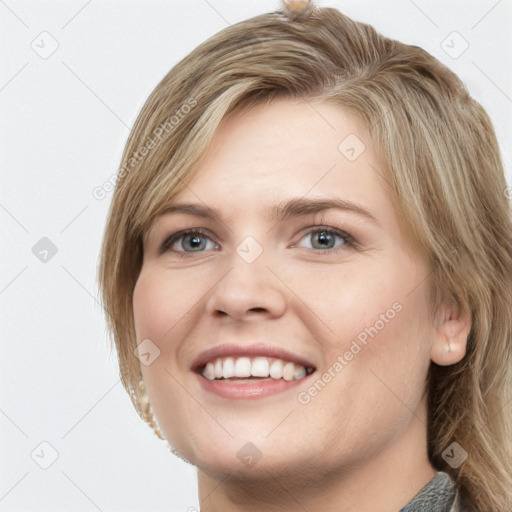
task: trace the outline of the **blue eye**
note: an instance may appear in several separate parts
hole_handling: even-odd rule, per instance
[[[160,252],[161,253],[171,250],[175,252],[183,252],[187,253],[202,252],[206,249],[212,249],[212,247],[208,245],[207,240],[212,241],[207,232],[199,228],[192,230],[187,230],[176,233],[167,238],[162,245]],[[218,247],[215,243],[214,249]],[[178,250],[175,246],[182,248]]]
[[[160,255],[168,251],[185,254],[201,253],[207,250],[215,250],[221,247],[214,242],[207,231],[200,228],[181,231],[173,234],[164,241],[160,250]],[[351,247],[355,245],[355,240],[347,233],[338,229],[331,228],[320,226],[321,227],[314,226],[301,240],[307,240],[308,236],[313,246],[309,248],[317,253],[335,251],[344,246]],[[297,245],[300,247],[306,247],[303,245]]]
[[[307,235],[300,240],[310,239],[312,245],[311,250],[322,252],[327,252],[338,249],[343,246],[353,246],[355,243],[354,239],[347,233],[340,230],[326,227],[320,227],[309,231]]]

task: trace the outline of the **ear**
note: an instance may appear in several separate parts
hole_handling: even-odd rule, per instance
[[[455,364],[462,360],[466,353],[467,345],[467,341],[472,325],[471,315],[468,313],[462,313],[458,305],[454,299],[450,298],[445,300],[439,307],[435,316],[435,326],[434,340],[431,349],[431,360],[438,365],[445,366]]]

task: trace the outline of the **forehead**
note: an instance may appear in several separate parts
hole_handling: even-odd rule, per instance
[[[361,121],[333,103],[300,101],[284,99],[258,105],[223,121],[215,134],[207,152],[183,188],[160,207],[145,231],[144,239],[156,228],[175,214],[187,214],[193,218],[217,221],[226,226],[237,226],[242,229],[264,229],[257,223],[266,222],[271,229],[279,222],[303,215],[314,214],[328,210],[342,212],[344,217],[395,232],[400,230],[390,195],[389,180],[384,177],[384,170]]]
[[[273,209],[280,200],[290,196],[330,195],[334,192],[347,200],[365,188],[367,196],[383,187],[376,168],[381,167],[362,122],[354,116],[346,113],[338,106],[324,102],[281,99],[265,104],[259,104],[249,110],[231,117],[223,122],[217,131],[204,158],[185,188],[172,199],[192,203],[202,202],[209,203],[208,199],[219,200],[226,209],[229,205],[244,206],[269,204]]]

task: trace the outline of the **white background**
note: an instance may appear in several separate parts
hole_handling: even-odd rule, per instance
[[[200,43],[229,24],[281,7],[279,0],[234,0],[132,1],[80,0],[42,1],[0,0],[0,33],[2,53],[0,83],[1,133],[0,171],[1,175],[0,210],[1,247],[0,300],[2,345],[0,423],[1,437],[0,511],[186,511],[198,506],[195,468],[174,458],[138,417],[119,381],[116,354],[109,352],[102,311],[97,301],[96,268],[110,194],[101,201],[92,196],[93,188],[100,186],[116,171],[127,134],[146,98],[167,71]],[[512,139],[512,79],[511,0],[318,1],[319,6],[334,6],[355,19],[370,23],[387,36],[421,46],[452,68],[487,110],[494,123],[502,149],[510,184],[512,157],[508,144]],[[455,30],[470,44],[468,50],[455,60],[442,49],[442,42]],[[31,249],[42,237],[48,237],[59,250],[48,262],[39,261]],[[30,45],[49,49],[58,42],[57,51],[43,59]],[[43,464],[51,462],[51,449],[43,441],[50,444],[59,456],[47,470],[40,467],[30,455]],[[465,44],[458,35],[451,46]]]

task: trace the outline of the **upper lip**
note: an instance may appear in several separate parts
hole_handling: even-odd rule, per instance
[[[265,356],[293,362],[301,365],[307,368],[315,368],[311,362],[304,358],[296,355],[282,348],[267,344],[260,343],[260,344],[245,345],[233,344],[221,344],[208,349],[200,353],[192,362],[191,369],[198,370],[205,366],[207,362],[213,361],[218,358],[231,356],[236,357],[246,356],[247,357]]]

